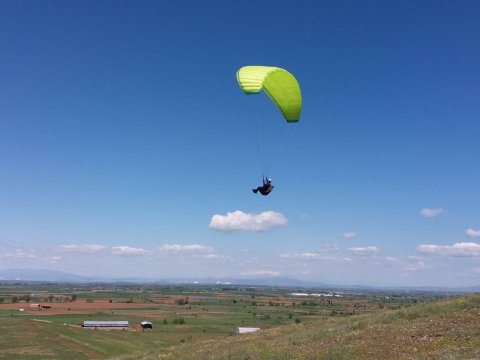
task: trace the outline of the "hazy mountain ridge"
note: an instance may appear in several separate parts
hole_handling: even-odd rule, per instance
[[[60,271],[44,269],[0,269],[0,281],[63,282],[67,283],[90,282],[95,283],[99,282],[112,283],[139,283],[162,284],[190,284],[207,285],[230,286],[247,286],[280,287],[310,289],[328,289],[332,291],[355,290],[373,290],[378,289],[412,291],[448,291],[472,293],[476,292],[480,292],[480,286],[451,288],[436,286],[399,286],[395,287],[379,286],[349,285],[345,285],[327,284],[319,282],[314,282],[285,277],[264,277],[234,278],[230,277],[222,278],[167,278],[163,279],[159,278],[119,277],[118,278],[82,275]]]

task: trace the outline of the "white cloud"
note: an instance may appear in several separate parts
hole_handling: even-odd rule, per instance
[[[304,252],[302,253],[284,253],[279,255],[279,258],[286,260],[288,264],[304,264],[308,262],[313,263],[320,264],[329,263],[338,264],[349,263],[353,260],[348,256],[343,256],[329,255],[328,253],[316,252]]]
[[[226,216],[217,214],[212,217],[209,227],[214,230],[221,231],[236,231],[240,230],[255,231],[263,231],[278,227],[285,226],[288,222],[284,215],[280,213],[272,211],[268,211],[257,214],[248,214],[238,210],[233,212],[228,212]]]
[[[420,215],[426,218],[434,218],[443,214],[447,212],[444,209],[440,208],[425,208],[420,210]]]
[[[289,259],[318,259],[322,257],[323,255],[319,253],[316,253],[306,252],[304,253],[290,253],[280,254],[281,259],[282,258]]]
[[[359,234],[355,232],[344,232],[342,236],[347,239],[357,237]]]
[[[112,253],[116,255],[143,255],[147,253],[146,249],[141,248],[137,248],[128,246],[114,246],[116,247],[112,247]]]
[[[367,247],[353,247],[348,249],[355,255],[362,255],[360,256],[366,255],[370,255],[378,253],[379,249],[375,246],[369,246]]]
[[[278,271],[266,270],[253,270],[255,271],[250,271],[242,272],[241,275],[256,276],[278,276],[282,274]]]
[[[475,257],[480,256],[480,244],[475,243],[471,242],[464,242],[460,243],[456,243],[452,245],[439,245],[429,244],[419,245],[416,250],[420,253],[429,254],[438,254],[448,256],[454,256]]]
[[[480,230],[477,230],[470,228],[466,231],[466,236],[470,238],[480,238]]]
[[[207,255],[202,255],[202,257],[206,259],[210,259],[212,260],[224,258],[224,256],[216,254],[205,254]]]
[[[412,256],[407,259],[409,260],[406,265],[405,263],[404,270],[411,272],[414,272],[422,270],[428,267],[427,266],[427,265],[423,259],[419,257]]]
[[[63,257],[57,256],[52,256],[50,259],[50,263],[53,264],[57,264],[62,258]]]
[[[423,244],[418,246],[417,247],[417,252],[422,253],[444,253],[448,247],[448,246],[435,245],[431,244]]]
[[[207,253],[214,252],[212,248],[197,244],[189,244],[185,245],[175,244],[165,244],[156,248],[157,251],[171,253]]]
[[[61,251],[66,252],[88,253],[95,253],[100,252],[106,249],[106,247],[102,245],[93,244],[89,244],[79,245],[74,244],[70,245],[61,245],[60,248]]]
[[[4,258],[21,259],[34,259],[38,257],[36,255],[25,251],[21,249],[15,249],[15,251],[13,252],[0,253],[0,258]]]
[[[452,246],[452,249],[455,254],[461,256],[479,256],[480,254],[480,244],[471,242],[465,242],[461,243],[457,243]]]

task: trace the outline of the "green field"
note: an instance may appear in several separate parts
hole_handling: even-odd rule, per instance
[[[336,292],[340,296],[296,297],[289,294],[297,289],[229,287],[101,285],[3,284],[0,289],[0,359],[118,359],[143,358],[199,359],[280,359],[425,358],[438,359],[480,358],[480,307],[480,296],[452,297],[452,294],[371,291],[367,292]],[[129,320],[128,330],[98,330],[79,327],[84,320]],[[259,327],[263,331],[253,334],[234,335],[235,329],[240,326]],[[31,303],[49,304],[52,308],[40,311],[29,307]],[[142,331],[138,323],[144,320],[153,322],[153,328]]]

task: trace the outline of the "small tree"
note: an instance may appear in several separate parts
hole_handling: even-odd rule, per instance
[[[30,302],[31,298],[31,296],[27,294],[22,296],[18,299],[21,300],[22,300],[28,303]]]
[[[11,301],[11,303],[17,303],[18,301],[18,297],[14,296],[12,296]]]
[[[182,298],[183,299],[179,299],[175,300],[175,303],[178,305],[184,305],[188,302],[184,301],[186,300]]]
[[[77,297],[77,295],[76,294],[72,294],[71,297],[71,302],[72,302],[76,301]]]

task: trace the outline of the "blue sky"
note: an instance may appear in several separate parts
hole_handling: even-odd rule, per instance
[[[1,1],[0,14],[0,268],[45,268],[87,275],[165,278],[280,276],[338,284],[463,286],[480,285],[480,23],[480,4],[476,1],[451,2],[447,1],[242,1]],[[304,101],[301,121],[288,127],[266,96],[245,96],[236,83],[235,72],[243,65],[270,65],[285,68],[298,78]],[[264,172],[273,178],[275,189],[268,197],[255,196],[250,189],[258,185]]]

